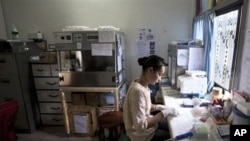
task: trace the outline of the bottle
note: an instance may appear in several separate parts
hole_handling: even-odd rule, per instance
[[[233,107],[233,103],[230,98],[229,100],[228,98],[228,100],[224,102],[223,109],[223,116],[226,120],[227,119],[231,112]]]
[[[13,41],[14,40],[18,40],[19,38],[19,33],[15,25],[13,23],[12,28],[12,33],[11,31],[12,36]]]

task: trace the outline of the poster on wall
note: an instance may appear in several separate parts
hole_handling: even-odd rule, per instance
[[[153,35],[152,29],[147,29],[143,28],[145,29],[139,29],[138,32],[138,36],[136,42],[136,49],[135,47],[136,51],[135,50],[137,57],[141,57],[151,55],[157,55],[158,53],[158,48],[156,43],[154,33]]]

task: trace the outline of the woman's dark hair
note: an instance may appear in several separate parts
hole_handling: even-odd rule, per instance
[[[150,56],[139,58],[138,61],[139,65],[142,66],[142,70],[143,72],[148,68],[152,67],[154,71],[156,71],[160,70],[162,66],[167,66],[167,64],[164,60],[164,59],[156,55],[150,55]]]

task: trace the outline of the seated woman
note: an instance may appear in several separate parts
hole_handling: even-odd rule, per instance
[[[177,116],[178,112],[173,108],[158,104],[155,105],[151,103],[151,99],[150,90],[148,87],[149,84],[154,84],[160,81],[161,77],[164,73],[166,64],[163,58],[155,55],[151,55],[151,56],[139,58],[138,62],[142,67],[142,72],[139,78],[131,82],[128,90],[126,95],[123,107],[123,116],[126,132],[129,137],[131,141],[161,141],[166,140],[170,138],[166,117],[169,115],[173,116]],[[149,114],[155,110],[160,110],[157,114],[153,115]]]

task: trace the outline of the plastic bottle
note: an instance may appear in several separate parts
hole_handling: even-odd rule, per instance
[[[228,99],[228,100],[224,102],[223,109],[223,116],[224,118],[228,118],[228,117],[230,114],[232,110],[233,106],[233,101],[232,103],[231,99]]]
[[[12,31],[11,32],[13,41],[14,40],[18,40],[19,38],[19,33],[15,25],[13,23],[12,27]]]

